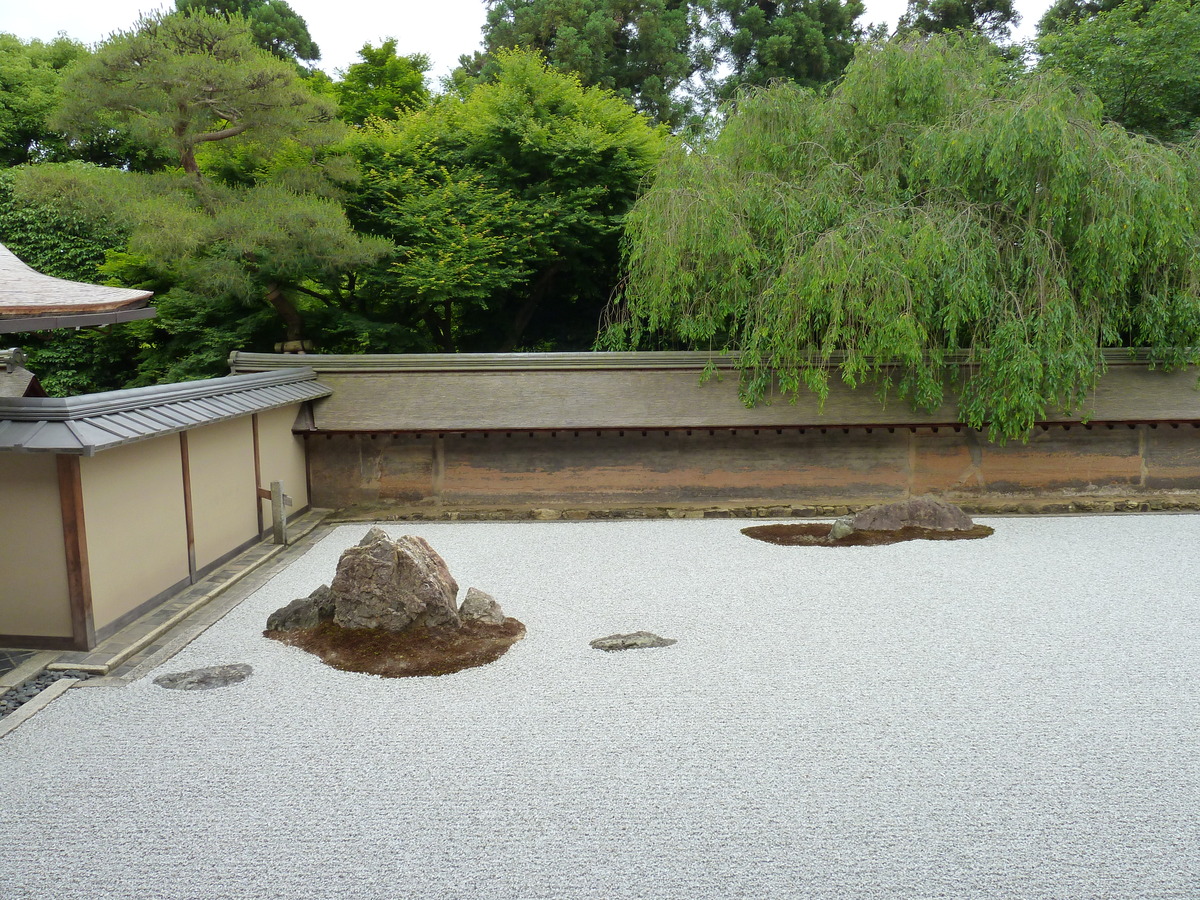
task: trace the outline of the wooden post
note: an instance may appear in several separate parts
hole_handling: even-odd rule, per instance
[[[79,456],[59,454],[56,457],[66,561],[73,647],[77,650],[88,650],[95,646],[95,636],[81,478]]]
[[[184,511],[189,575],[189,582],[195,585],[197,578],[194,520],[193,513],[190,471],[190,460],[188,438],[187,431],[181,431],[179,435],[180,443],[180,454],[182,467]]]
[[[257,489],[258,498],[271,500],[273,541],[277,544],[287,545],[288,541],[286,508],[293,505],[292,498],[283,493],[282,482],[273,481],[269,491],[261,488]]]
[[[254,413],[251,418],[254,466],[254,481],[257,491],[261,491],[261,473],[260,450],[259,427],[258,414]],[[264,528],[264,520],[262,504],[256,495],[256,510],[259,538],[263,538]]]

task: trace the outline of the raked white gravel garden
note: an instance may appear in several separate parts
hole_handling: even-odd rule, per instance
[[[369,527],[341,526],[156,671],[123,687],[72,689],[0,741],[0,899],[12,900],[246,900],[328,898],[563,900],[790,898],[1188,898],[1200,892],[1200,515],[985,520],[997,533],[983,540],[856,548],[780,547],[744,538],[736,520],[492,524],[384,524],[389,534],[420,534],[441,553],[461,586],[485,589],[528,627],[528,636],[495,664],[444,677],[390,680],[335,671],[304,652],[261,637],[267,614],[331,578],[339,554]],[[153,685],[155,675],[224,663],[249,663],[255,674],[240,684],[209,691],[171,691]],[[677,639],[673,647],[608,654],[587,646],[594,637],[638,629]]]

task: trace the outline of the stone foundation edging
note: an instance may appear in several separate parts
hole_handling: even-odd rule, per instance
[[[754,505],[731,504],[699,505],[695,504],[591,507],[566,506],[514,507],[444,507],[371,504],[335,510],[325,521],[330,524],[376,521],[448,522],[493,521],[573,521],[639,519],[695,519],[716,518],[815,519],[840,517],[891,499],[882,497],[852,504]],[[973,516],[1043,516],[1133,513],[1184,513],[1200,511],[1200,491],[1178,494],[1110,497],[1022,498],[946,498]]]

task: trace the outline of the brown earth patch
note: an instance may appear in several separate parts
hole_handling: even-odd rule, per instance
[[[510,616],[500,625],[491,625],[469,620],[459,630],[413,627],[397,632],[380,629],[346,629],[332,622],[324,622],[313,628],[287,631],[265,631],[264,636],[312,653],[328,665],[339,670],[372,674],[390,678],[443,675],[490,663],[500,658],[511,646],[526,635],[525,625]]]
[[[783,546],[822,546],[831,547],[878,546],[913,540],[968,540],[984,538],[994,533],[994,528],[982,525],[974,525],[970,530],[950,531],[911,526],[897,530],[883,531],[856,531],[839,540],[830,540],[829,535],[832,525],[825,523],[808,523],[755,526],[745,528],[740,531],[751,538]]]

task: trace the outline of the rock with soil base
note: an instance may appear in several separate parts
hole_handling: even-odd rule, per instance
[[[456,602],[458,587],[444,561],[423,538],[412,536],[403,536],[393,541],[381,529],[373,528],[357,546],[349,548],[342,554],[331,588],[335,604],[334,621],[343,628],[376,628],[401,632],[414,624],[434,628],[457,628],[461,625]]]
[[[310,652],[334,668],[391,677],[447,674],[494,661],[525,634],[525,626],[514,618],[506,617],[494,597],[471,587],[460,610],[456,603],[458,587],[442,559],[423,539],[409,535],[393,540],[381,528],[372,528],[358,544],[343,551],[333,583],[275,612],[268,620],[265,636]]]
[[[494,597],[476,588],[470,587],[459,609],[459,616],[464,623],[472,621],[490,625],[502,625],[506,618],[500,606]]]
[[[589,643],[592,648],[611,652],[625,650],[664,647],[675,644],[677,640],[662,637],[646,631],[640,631],[630,634],[617,634],[595,639]]]
[[[282,631],[312,628],[323,622],[333,620],[335,612],[335,601],[331,590],[327,585],[322,585],[306,598],[301,598],[293,601],[286,606],[276,611],[269,616],[266,627],[268,631]]]
[[[231,664],[221,666],[209,667],[164,675],[154,679],[154,684],[169,689],[194,691],[212,689],[226,686],[244,681],[254,672],[249,664]]]
[[[922,496],[898,502],[870,507],[847,518],[850,531],[898,531],[907,528],[921,528],[939,531],[969,531],[975,526],[970,517],[957,506],[929,496]],[[849,531],[836,536],[831,529],[830,538],[837,539],[847,536]],[[835,525],[844,521],[840,518]]]

